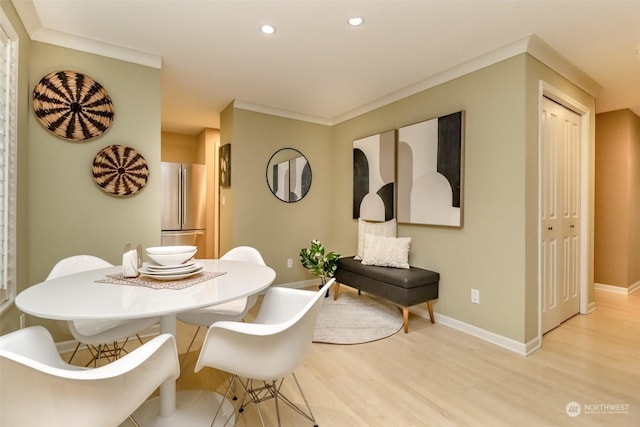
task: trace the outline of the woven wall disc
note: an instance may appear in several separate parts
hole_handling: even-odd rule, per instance
[[[74,141],[86,141],[102,135],[111,125],[114,115],[114,106],[106,90],[91,78],[83,74],[71,71],[57,71],[49,74],[42,78],[35,87],[33,93],[33,107],[37,118],[42,125],[51,132],[60,137]]]
[[[147,183],[149,171],[147,163],[143,156],[139,154],[136,150],[130,147],[119,145],[112,145],[102,149],[96,156],[93,162],[92,173],[95,182],[102,190],[112,195],[119,196],[130,196],[140,191]]]

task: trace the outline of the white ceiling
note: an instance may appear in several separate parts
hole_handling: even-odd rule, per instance
[[[595,95],[597,113],[631,107],[640,116],[640,0],[565,0],[457,1],[413,0],[371,1],[293,0],[284,1],[153,0],[12,0],[32,39],[162,68],[162,124],[165,131],[193,134],[205,127],[219,128],[219,112],[236,99],[248,106],[325,123],[334,123],[372,108],[391,97],[437,82],[454,69],[459,74],[475,62],[477,68],[497,49],[511,46],[533,34],[585,74],[585,89]],[[265,36],[257,30],[262,23],[270,23],[278,27],[274,36]],[[345,21],[352,15],[364,16],[365,24],[357,28],[350,28]]]

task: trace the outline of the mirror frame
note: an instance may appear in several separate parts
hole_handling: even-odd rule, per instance
[[[270,158],[267,164],[266,171],[266,177],[267,185],[274,196],[280,200],[287,203],[294,203],[303,199],[309,192],[312,181],[312,175],[310,163],[306,157],[299,150],[289,147],[285,147],[276,151]],[[281,188],[274,188],[278,181],[278,178],[285,183]],[[294,175],[291,174],[291,170],[298,171]],[[296,190],[291,191],[292,182]],[[292,195],[297,196],[292,199]]]

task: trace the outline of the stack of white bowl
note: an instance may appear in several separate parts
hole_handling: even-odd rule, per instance
[[[146,249],[146,254],[153,262],[144,264],[139,270],[140,274],[151,277],[158,280],[175,280],[190,277],[203,271],[205,267],[193,258],[197,251],[196,246],[161,246],[159,247],[151,247]]]

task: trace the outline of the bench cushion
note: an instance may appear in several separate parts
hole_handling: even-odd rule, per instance
[[[408,289],[429,285],[439,282],[439,273],[413,266],[408,269],[401,269],[395,268],[364,265],[353,257],[343,257],[338,260],[338,270],[342,270],[390,284]]]

